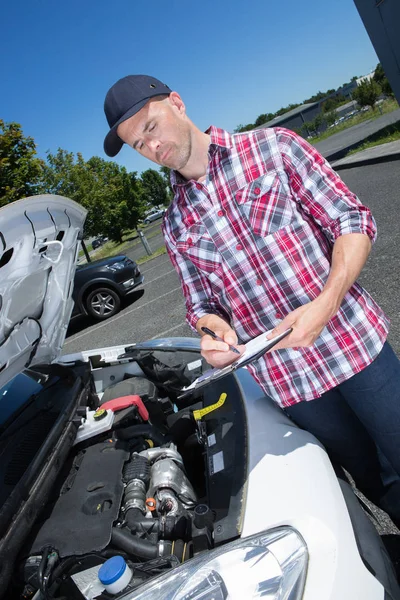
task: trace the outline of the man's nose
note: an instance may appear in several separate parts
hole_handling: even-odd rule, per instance
[[[159,140],[155,139],[149,139],[147,142],[147,144],[150,150],[154,152],[155,152],[159,149],[160,145],[160,144]]]

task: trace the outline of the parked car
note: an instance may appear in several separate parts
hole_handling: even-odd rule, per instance
[[[168,338],[108,347],[106,332],[104,347],[61,356],[61,352],[71,311],[74,269],[86,211],[73,201],[55,196],[37,196],[0,208],[1,251],[0,260],[0,419],[0,598],[8,600],[34,599],[71,600],[193,600],[265,598],[299,600],[399,600],[400,592],[390,559],[376,531],[340,469],[334,469],[323,447],[307,432],[296,427],[262,392],[245,368],[231,373],[183,399],[180,393],[208,368],[200,354],[198,338]]]
[[[80,314],[87,314],[98,320],[104,320],[113,316],[120,310],[122,298],[136,289],[144,280],[136,263],[124,255],[120,255],[86,263],[78,266],[75,273],[74,282],[73,298],[75,302],[73,316]]]
[[[147,215],[144,220],[144,224],[149,224],[152,222],[153,222],[158,219],[162,218],[165,212],[165,209],[162,209],[155,211]]]
[[[92,240],[92,248],[93,250],[96,249],[108,241],[108,237],[104,236],[99,236],[99,237]]]

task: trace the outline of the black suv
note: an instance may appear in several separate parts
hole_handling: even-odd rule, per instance
[[[75,304],[72,316],[87,314],[99,320],[104,320],[114,315],[119,311],[121,304],[121,298],[133,291],[136,287],[142,283],[144,278],[135,262],[124,255],[120,255],[90,262],[77,267],[74,280],[73,296]]]

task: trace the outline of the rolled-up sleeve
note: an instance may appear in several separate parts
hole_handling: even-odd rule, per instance
[[[178,252],[166,223],[164,221],[163,228],[163,232],[167,251],[171,261],[179,277],[186,307],[186,321],[193,330],[196,331],[196,322],[203,316],[210,314],[215,314],[223,318],[226,322],[230,323],[231,319],[230,314],[220,304],[214,295],[209,281],[195,266],[191,261],[187,259]]]
[[[376,238],[376,224],[369,208],[363,205],[356,195],[350,190],[322,155],[311,145],[305,140],[293,132],[283,128],[275,128],[276,137],[279,150],[294,198],[301,206],[302,210],[312,218],[323,230],[327,236],[333,242],[340,236],[353,233],[359,233],[367,235],[373,244]]]

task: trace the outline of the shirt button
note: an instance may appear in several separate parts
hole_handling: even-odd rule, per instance
[[[222,217],[224,215],[224,211],[223,210],[219,210],[217,214],[218,214],[219,217]]]
[[[260,194],[261,191],[259,187],[256,187],[254,190],[254,192],[256,195]]]
[[[236,247],[237,250],[239,251],[243,249],[243,245],[241,244],[237,244]]]
[[[193,243],[193,242],[192,238],[188,238],[187,242],[190,247]]]
[[[256,284],[260,286],[261,284],[262,286],[262,280],[261,279],[257,279],[256,282]]]
[[[277,319],[281,319],[282,318],[282,314],[278,312],[275,314],[275,316]]]
[[[202,189],[202,185],[200,183],[196,183],[196,187],[199,191],[200,190]]]

